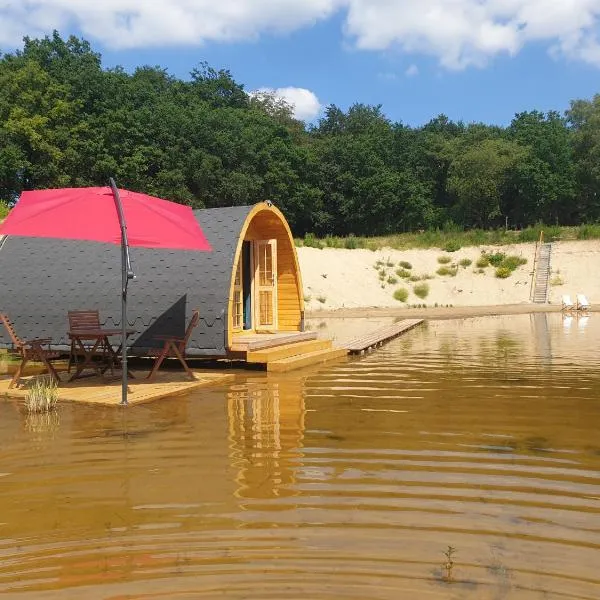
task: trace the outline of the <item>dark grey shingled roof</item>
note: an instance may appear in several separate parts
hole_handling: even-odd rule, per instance
[[[224,356],[228,300],[235,252],[242,227],[252,207],[244,206],[193,211],[212,247],[212,252],[205,252],[132,248],[131,257],[136,279],[130,283],[128,290],[128,323],[135,331],[133,350],[143,354],[145,349],[158,345],[151,337],[156,333],[182,334],[194,308],[200,311],[200,321],[192,336],[188,349],[189,356]],[[105,327],[119,327],[121,322],[120,271],[121,267],[120,248],[114,245],[81,241],[10,236],[1,243],[0,254],[0,311],[5,312],[13,322],[18,335],[27,338],[50,338],[55,347],[69,348],[67,311],[80,309],[99,309],[101,321]],[[0,346],[6,347],[10,341],[4,328],[0,326]]]

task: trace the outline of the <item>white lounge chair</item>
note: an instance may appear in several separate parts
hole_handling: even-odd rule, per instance
[[[563,295],[562,298],[562,310],[565,311],[569,311],[574,310],[575,306],[571,299],[570,295]]]
[[[585,311],[589,310],[590,306],[590,305],[585,295],[581,294],[577,294],[577,310],[581,311]]]

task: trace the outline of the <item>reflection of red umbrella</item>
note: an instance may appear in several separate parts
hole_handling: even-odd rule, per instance
[[[0,227],[0,235],[11,235],[85,240],[117,244],[122,247],[122,308],[123,388],[122,403],[127,404],[127,355],[125,342],[127,321],[126,317],[128,280],[134,277],[129,256],[129,246],[207,251],[211,248],[193,214],[191,208],[147,195],[118,189],[111,178],[111,187],[53,189],[23,192],[20,199]]]

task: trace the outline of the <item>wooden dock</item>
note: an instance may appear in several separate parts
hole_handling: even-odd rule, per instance
[[[128,400],[131,405],[143,403],[170,396],[179,395],[204,386],[216,385],[232,380],[235,376],[231,374],[205,370],[200,371],[194,370],[195,381],[191,381],[184,372],[163,370],[158,372],[156,377],[151,381],[146,379],[147,371],[133,372],[135,379],[129,379],[129,387]],[[121,380],[109,380],[96,376],[87,378],[82,378],[70,383],[62,382],[58,389],[59,403],[64,401],[118,406],[121,400]],[[8,389],[10,377],[0,379],[0,398],[7,398],[24,399],[27,394],[26,377],[18,388]]]
[[[385,326],[365,335],[354,339],[344,344],[344,346],[350,354],[359,354],[372,350],[418,326],[425,320],[421,319],[408,319],[397,322],[391,325]]]

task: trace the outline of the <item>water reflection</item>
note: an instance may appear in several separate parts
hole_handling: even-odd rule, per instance
[[[600,321],[575,316],[568,327],[560,314],[540,319],[523,316],[430,323],[358,360],[281,375],[240,372],[233,383],[126,410],[61,405],[59,427],[28,423],[14,403],[0,403],[0,594],[19,599],[108,598],[226,598],[230,599],[309,598],[520,600],[599,599],[600,503],[600,370],[594,341],[600,332]],[[456,547],[451,585],[444,578],[447,546]]]
[[[249,498],[270,498],[295,495],[292,485],[296,480],[296,471],[302,455],[305,416],[304,395],[301,382],[279,378],[269,375],[266,380],[250,381],[245,385],[231,389],[227,395],[229,434],[232,464],[237,470],[236,480],[238,487],[236,496]]]

